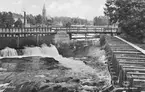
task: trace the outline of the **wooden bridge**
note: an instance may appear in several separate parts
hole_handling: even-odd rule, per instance
[[[100,40],[101,42],[102,47],[106,52],[107,57],[108,61],[108,63],[107,61],[109,71],[111,75],[112,81],[112,86],[109,88],[104,90],[103,92],[145,92],[145,50],[144,50],[133,44],[121,38],[116,36],[117,37],[102,36]],[[113,89],[115,91],[110,91]]]
[[[49,35],[51,34],[55,34],[59,31],[66,31],[69,35],[71,39],[73,39],[72,36],[72,34],[85,34],[92,33],[96,34],[94,33],[103,34],[111,34],[111,35],[119,33],[118,30],[118,28],[108,27],[83,27],[69,28],[57,27],[53,27],[37,28],[32,28],[29,27],[25,28],[0,28],[0,37],[21,37],[36,36],[45,36],[49,34]]]

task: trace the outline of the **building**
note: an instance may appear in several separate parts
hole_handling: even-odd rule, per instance
[[[42,14],[42,26],[45,27],[51,24],[52,18],[48,15],[47,14],[45,4],[43,5]]]
[[[23,23],[24,23],[24,19],[23,15],[19,14],[13,13],[13,18],[16,22],[19,18],[22,22]]]
[[[46,11],[45,4],[43,5],[42,14],[42,24],[45,24],[47,20],[46,15]]]
[[[12,17],[13,16],[13,18],[15,22],[19,19],[21,20],[24,27],[30,27],[30,24],[28,24],[27,19],[24,20],[24,16],[20,14],[13,13]],[[24,22],[25,21],[25,22]],[[25,24],[25,25],[24,25]]]

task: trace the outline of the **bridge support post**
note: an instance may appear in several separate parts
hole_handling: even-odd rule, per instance
[[[17,48],[21,47],[20,46],[20,35],[18,33],[17,38]]]
[[[72,34],[70,32],[69,35],[70,41],[72,38]]]
[[[39,45],[39,34],[36,34],[36,43],[38,47]]]
[[[85,41],[87,41],[87,34],[85,32]]]

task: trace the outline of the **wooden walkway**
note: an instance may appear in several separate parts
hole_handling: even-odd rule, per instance
[[[31,35],[31,36],[35,35],[36,36],[44,36],[50,34],[55,34],[59,31],[66,31],[66,33],[67,33],[71,36],[73,34],[89,34],[91,33],[98,34],[96,33],[101,34],[111,34],[111,35],[115,34],[120,33],[118,30],[118,28],[108,27],[78,27],[72,28],[74,27],[69,28],[57,27],[42,27],[34,28],[29,27],[25,28],[0,28],[0,37],[27,37]]]
[[[107,37],[103,40],[101,40],[106,42],[103,42],[102,47],[106,52],[107,58],[108,60],[107,65],[108,63],[108,68],[112,78],[112,84],[114,88],[114,90],[121,90],[121,92],[124,90],[127,90],[124,92],[144,92],[145,90],[145,50],[144,50],[137,46],[121,38],[117,37],[113,37],[105,36]],[[106,92],[111,92],[109,91],[103,91]],[[114,91],[117,92],[119,91]]]

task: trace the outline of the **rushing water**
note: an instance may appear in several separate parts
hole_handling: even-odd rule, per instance
[[[107,75],[108,76],[104,75],[107,73],[104,71],[102,71],[100,72],[93,68],[87,65],[82,61],[78,60],[74,60],[73,58],[68,58],[62,57],[59,53],[57,49],[54,45],[46,46],[48,45],[44,44],[40,47],[24,47],[26,48],[22,50],[23,54],[22,56],[18,56],[17,52],[16,50],[12,48],[8,48],[8,47],[0,51],[1,55],[1,58],[10,58],[8,57],[13,58],[11,57],[18,58],[34,56],[47,57],[52,57],[56,60],[59,61],[60,64],[68,68],[71,68],[72,71],[70,72],[73,74],[78,74],[78,76],[85,75],[90,75],[94,76],[94,75],[98,78],[102,79],[106,79],[107,80],[107,84],[105,85],[110,85],[111,81],[109,76]],[[34,61],[32,65],[33,65],[35,69],[36,68],[37,71],[39,68],[39,64],[38,66],[39,61],[39,57],[34,57],[33,60]],[[96,56],[95,52],[96,53],[100,54],[96,51],[92,49],[90,50],[91,56],[92,54]],[[103,56],[98,59],[101,61],[105,61],[105,56]]]
[[[2,57],[17,56],[18,56],[17,51],[14,49],[7,47],[5,49],[1,50],[1,52],[0,53]]]
[[[11,57],[18,57],[18,58],[22,57],[35,56],[48,57],[52,57],[58,61],[64,66],[70,68],[76,72],[88,72],[88,73],[90,72],[95,73],[95,70],[92,68],[86,65],[85,65],[83,61],[75,60],[74,60],[70,58],[65,58],[60,55],[59,54],[57,48],[53,45],[48,46],[45,44],[44,44],[40,47],[25,47],[25,49],[23,51],[23,56],[18,56],[17,51],[15,49],[9,48],[8,47],[2,50],[1,51],[1,56],[4,57],[8,57],[6,58]]]

